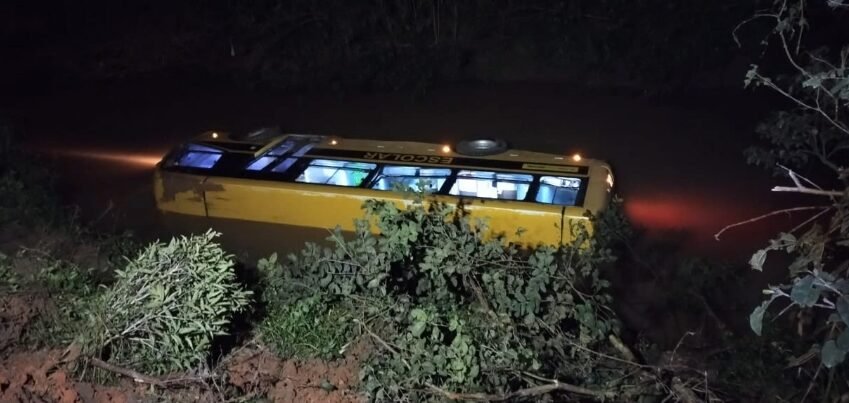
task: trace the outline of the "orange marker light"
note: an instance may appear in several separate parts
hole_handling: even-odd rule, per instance
[[[219,136],[217,132],[213,132],[211,136],[212,136],[213,139],[217,139]]]
[[[450,146],[446,145],[442,147],[442,152],[445,153],[450,153],[451,151],[451,150]]]
[[[582,159],[581,155],[579,154],[574,154],[572,158],[575,162],[580,162]]]
[[[338,143],[338,141],[334,139],[335,140],[331,140],[330,144],[333,145],[337,145]]]

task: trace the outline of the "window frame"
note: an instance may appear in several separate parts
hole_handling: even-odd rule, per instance
[[[281,157],[284,157],[294,149],[297,145],[295,141],[290,139],[282,139],[267,151],[252,159],[245,167],[245,171],[252,172],[262,172],[268,169],[273,165],[275,166],[280,164]],[[252,169],[250,168],[260,161],[270,159],[269,161],[257,169]]]
[[[196,174],[206,174],[217,171],[222,162],[227,156],[227,152],[222,149],[208,145],[193,143],[187,143],[174,152],[169,154],[164,160],[164,168],[181,172]],[[190,153],[217,154],[218,157],[211,167],[206,168],[197,166],[181,165],[180,161]]]
[[[327,156],[305,156],[311,148],[315,147],[316,143],[307,143],[299,147],[294,147],[260,170],[250,170],[246,168],[261,158],[272,156],[267,153],[251,158],[245,155],[237,154],[232,155],[225,150],[210,145],[189,143],[163,158],[163,168],[167,170],[207,176],[221,176],[239,178],[285,182],[301,185],[328,186],[343,188],[357,188],[382,192],[393,191],[374,188],[380,178],[380,174],[385,167],[414,167],[424,169],[450,169],[449,174],[440,188],[428,194],[432,195],[447,196],[471,200],[531,203],[539,205],[565,208],[570,207],[583,207],[590,180],[590,175],[558,175],[554,172],[543,173],[534,171],[507,170],[470,166],[449,166],[419,165],[407,163],[389,163],[364,160],[353,158],[349,159]],[[472,196],[451,195],[450,191],[456,183],[461,171],[484,172],[498,174],[531,175],[528,189],[523,199],[503,199]],[[314,183],[300,182],[296,179],[305,172],[315,160],[326,160],[375,165],[358,186],[346,186],[323,183]],[[541,178],[547,176],[573,178],[581,181],[573,206],[541,202],[536,201],[541,185]],[[200,168],[177,165],[176,163],[188,153],[191,145],[218,150],[221,156],[212,168]],[[292,159],[295,161],[281,173],[273,170]],[[498,180],[522,184],[522,181]],[[432,178],[442,178],[440,175]],[[216,152],[206,151],[211,154]],[[281,146],[277,144],[274,148]]]
[[[362,188],[371,183],[378,169],[380,164],[362,161],[330,158],[302,158],[290,166],[286,171],[288,179],[291,183],[322,186],[329,186],[343,188]],[[357,163],[374,165],[374,167],[368,170],[367,174],[359,184],[355,186],[346,186],[327,183],[304,182],[296,180],[310,168],[315,161],[337,161],[347,163]],[[336,175],[339,170],[349,169],[360,170],[355,168],[341,167],[325,167],[328,168],[336,168],[336,172],[329,179]],[[298,168],[293,170],[293,166]]]
[[[316,146],[316,141],[298,142],[298,138],[292,138],[286,137],[277,142],[266,151],[250,160],[243,168],[244,173],[251,176],[261,175],[284,176],[290,171],[307,152]],[[252,170],[248,168],[264,158],[272,158],[272,160],[261,168]],[[277,171],[278,168],[293,159],[297,160],[288,165],[283,171]],[[292,145],[281,152],[275,152],[288,143]]]
[[[449,167],[437,167],[424,165],[378,164],[378,166],[371,181],[364,187],[368,189],[382,192],[391,191],[391,190],[376,189],[374,187],[381,178],[382,171],[387,167],[412,167],[422,169],[445,169],[449,171],[443,183],[440,188],[430,193],[436,195],[447,195],[448,188],[446,188],[456,175],[456,169]],[[411,178],[442,178],[442,176],[392,176],[390,177]]]
[[[435,195],[455,197],[463,199],[471,199],[485,201],[497,201],[530,203],[538,205],[566,208],[567,207],[583,207],[586,193],[589,185],[589,175],[562,176],[580,180],[581,182],[576,196],[574,205],[570,206],[551,203],[546,203],[535,201],[541,185],[541,178],[546,176],[559,177],[554,173],[545,173],[509,170],[487,169],[476,167],[444,167],[451,170],[451,173],[439,190],[431,193]],[[473,171],[492,172],[498,174],[506,174],[529,175],[533,178],[524,198],[515,200],[467,196],[451,195],[450,191],[458,179],[460,171]],[[363,183],[363,188],[380,192],[387,191],[373,188],[379,178],[378,173],[386,166],[413,166],[421,168],[440,168],[432,165],[420,165],[379,163],[379,164],[368,184]]]
[[[583,205],[583,200],[585,195],[585,191],[589,177],[569,176],[561,176],[549,174],[540,174],[535,178],[538,185],[536,192],[531,200],[533,202],[538,204],[567,207],[579,207]],[[549,184],[545,184],[541,181],[546,177],[551,178],[562,178],[575,179],[579,181],[579,185],[575,194],[574,203],[570,205],[554,203],[553,200],[556,198],[557,190],[562,189],[569,189],[567,188]],[[556,188],[554,195],[552,195],[552,202],[544,202],[538,201],[539,191],[543,185],[550,186]]]
[[[479,200],[494,201],[492,200],[518,202],[532,202],[536,203],[531,196],[535,194],[535,184],[539,184],[538,175],[533,173],[517,171],[505,171],[489,169],[484,169],[468,167],[464,168],[454,168],[452,174],[453,180],[450,184],[446,183],[447,187],[443,195],[461,198],[467,198]],[[528,188],[523,199],[510,199],[492,198],[476,196],[469,196],[453,195],[450,192],[457,180],[461,178],[459,174],[461,171],[480,172],[490,172],[496,175],[495,181],[507,182],[521,184],[527,183]],[[501,180],[497,179],[497,174],[527,175],[531,177],[530,182],[524,182],[516,180]],[[473,177],[469,179],[488,180],[483,178],[476,178]]]

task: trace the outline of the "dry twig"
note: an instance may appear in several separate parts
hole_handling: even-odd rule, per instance
[[[636,355],[632,351],[620,338],[613,334],[610,334],[608,338],[611,344],[627,361],[634,362],[638,362]]]
[[[394,354],[400,356],[399,351],[384,340],[375,333],[363,322],[357,319],[354,319],[354,322],[358,324],[374,339],[385,348]],[[401,358],[402,363],[410,370],[411,366],[402,356]]]
[[[717,241],[719,241],[722,234],[727,231],[733,228],[753,223],[776,215],[785,214],[801,211],[822,210],[830,208],[829,206],[807,206],[803,207],[799,207],[783,209],[774,211],[749,219],[725,226],[718,232],[714,236]]]
[[[703,401],[696,396],[695,392],[684,384],[682,380],[678,377],[674,377],[671,384],[672,391],[674,392],[677,398],[681,401],[685,403],[702,403]]]
[[[470,393],[462,393],[447,391],[429,383],[425,384],[428,388],[450,400],[458,400],[488,402],[494,402],[505,401],[517,398],[537,396],[557,391],[563,391],[592,397],[600,400],[616,398],[616,393],[609,391],[599,391],[585,388],[555,380],[548,384],[527,388],[504,394]]]
[[[87,360],[90,364],[98,368],[131,378],[138,383],[142,383],[160,387],[165,387],[175,385],[194,383],[200,383],[205,385],[205,378],[197,376],[181,377],[168,377],[160,378],[154,377],[140,373],[134,370],[114,365],[94,357],[89,357]]]
[[[774,186],[771,190],[775,192],[791,192],[814,195],[821,196],[825,196],[834,198],[843,196],[844,192],[832,190],[822,190],[796,186],[792,187],[784,186]]]

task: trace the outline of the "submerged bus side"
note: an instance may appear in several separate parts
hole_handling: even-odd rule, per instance
[[[363,217],[362,204],[371,199],[391,201],[401,208],[413,202],[402,193],[356,186],[351,187],[266,179],[207,175],[200,171],[182,172],[164,167],[160,164],[156,170],[154,191],[158,208],[162,211],[204,217],[230,219],[279,224],[310,228],[340,228],[345,231],[354,231],[354,219]],[[453,205],[461,204],[471,217],[486,219],[491,233],[503,236],[506,241],[528,246],[565,244],[573,240],[572,225],[580,224],[591,230],[585,212],[590,211],[597,212],[606,205],[610,189],[608,182],[609,168],[603,165],[590,165],[580,177],[586,181],[581,206],[569,206],[513,200],[492,199],[442,194],[432,194],[429,199]],[[511,171],[517,174],[552,175],[549,171]],[[473,166],[449,166],[456,173],[457,169],[478,169]],[[309,155],[304,158],[330,158],[325,155]],[[361,158],[346,158],[346,160],[368,160]],[[398,161],[398,165],[416,161]]]

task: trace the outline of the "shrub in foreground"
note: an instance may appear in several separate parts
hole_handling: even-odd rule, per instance
[[[344,305],[339,304],[327,305],[321,295],[311,296],[293,303],[276,307],[268,313],[266,318],[262,323],[259,330],[262,341],[273,349],[276,354],[282,357],[311,358],[331,359],[339,356],[350,341],[353,329],[351,320],[355,317]]]
[[[599,268],[615,260],[607,248],[580,227],[573,228],[575,243],[560,249],[545,247],[524,251],[499,239],[483,236],[487,231],[485,223],[469,218],[463,211],[438,203],[424,204],[419,201],[402,210],[390,203],[371,201],[365,203],[366,218],[358,221],[354,238],[345,240],[338,230],[331,238],[335,245],[326,249],[309,243],[299,256],[293,256],[285,264],[263,265],[267,281],[264,297],[269,307],[295,307],[316,299],[327,305],[343,305],[359,315],[351,320],[363,334],[369,335],[378,347],[362,373],[364,389],[373,401],[422,401],[443,399],[442,391],[482,392],[504,394],[556,379],[613,390],[618,370],[597,366],[599,359],[590,349],[601,348],[607,337],[617,331],[618,323],[609,307],[608,283],[599,276]],[[378,225],[380,236],[369,232],[369,222]]]
[[[27,318],[25,323],[17,323],[25,327],[20,339],[15,340],[15,344],[32,348],[55,348],[67,346],[84,326],[86,310],[102,291],[95,277],[95,271],[71,261],[58,258],[55,251],[22,248],[12,255],[0,254],[0,298],[20,298],[20,301],[38,301],[31,317]]]
[[[27,226],[35,224],[49,224],[60,219],[61,211],[58,201],[51,193],[53,179],[47,170],[42,166],[31,156],[24,154],[19,146],[15,141],[12,128],[0,119],[0,226],[5,226],[13,223]]]
[[[98,300],[89,314],[89,323],[83,338],[84,349],[87,354],[105,359],[114,364],[155,375],[196,368],[206,362],[213,337],[225,334],[234,315],[246,309],[251,293],[242,289],[236,280],[233,257],[225,252],[214,240],[220,234],[210,231],[200,235],[175,238],[168,243],[153,243],[128,262],[125,269],[116,271],[115,282]]]
[[[26,252],[20,251],[17,259],[28,259],[28,264],[36,264],[40,267],[37,272],[25,279],[27,288],[37,287],[48,295],[55,309],[47,310],[31,324],[24,340],[26,344],[36,347],[62,347],[73,341],[85,325],[87,312],[104,291],[96,280],[93,269],[82,267],[72,262],[48,256],[27,256]]]

